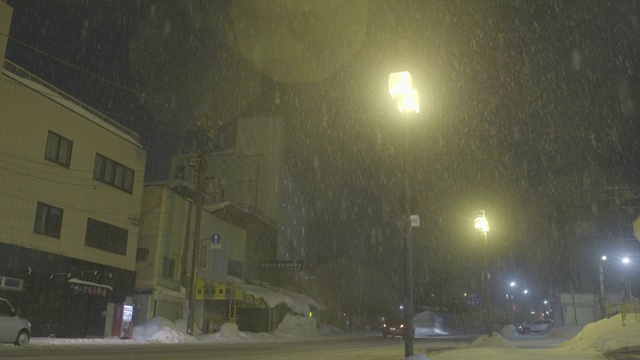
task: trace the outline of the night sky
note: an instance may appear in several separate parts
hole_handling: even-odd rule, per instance
[[[635,1],[477,1],[423,0],[283,1],[30,1],[10,0],[14,13],[7,58],[141,134],[148,153],[147,180],[165,179],[171,153],[192,150],[195,124],[202,119],[216,123],[216,147],[232,146],[234,124],[239,116],[266,115],[281,116],[286,124],[286,161],[310,211],[308,237],[310,252],[322,263],[337,264],[332,268],[353,272],[367,283],[378,281],[381,288],[401,288],[401,275],[383,270],[401,268],[399,217],[403,188],[402,153],[409,147],[409,174],[415,212],[421,216],[421,227],[414,230],[418,303],[429,303],[430,295],[468,286],[477,275],[481,237],[473,228],[474,211],[485,209],[491,225],[490,250],[495,280],[517,277],[529,282],[540,292],[565,291],[575,278],[570,269],[587,260],[575,255],[563,232],[572,210],[571,195],[580,189],[596,187],[609,177],[631,185],[638,184],[639,125],[638,114],[640,25]],[[387,91],[388,73],[408,69],[420,94],[423,111],[413,118],[402,119]],[[372,296],[366,288],[344,283],[336,289],[353,289],[353,299]]]

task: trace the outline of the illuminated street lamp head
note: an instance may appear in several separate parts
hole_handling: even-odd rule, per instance
[[[407,70],[402,72],[395,72],[389,74],[389,91],[392,98],[397,99],[397,95],[405,95],[410,93],[413,88],[411,75]]]
[[[605,255],[604,255],[600,258],[604,261],[607,260],[607,256]]]
[[[489,225],[488,221],[484,215],[484,211],[483,210],[483,214],[478,216],[474,221],[474,225],[476,229],[480,230],[482,232],[487,233],[489,230]]]
[[[624,257],[622,260],[623,263],[628,264],[630,261],[629,257]]]
[[[510,285],[512,287],[513,287],[517,284],[515,282],[511,282]]]
[[[413,88],[411,74],[407,71],[402,72],[397,72],[389,74],[389,92],[391,96],[396,102],[398,109],[402,114],[407,113],[420,113],[420,107],[418,91]]]

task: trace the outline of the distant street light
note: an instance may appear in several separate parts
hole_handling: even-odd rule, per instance
[[[488,272],[488,266],[487,259],[488,247],[487,234],[489,230],[489,224],[483,209],[480,214],[475,218],[474,223],[475,228],[482,232],[484,235],[485,242],[483,259],[484,265],[484,269],[482,278],[482,282],[484,293],[483,300],[486,307],[486,322],[488,329],[488,336],[491,337],[493,333],[492,314],[492,305],[490,291],[490,276]]]
[[[405,246],[405,294],[406,308],[404,312],[405,316],[405,330],[403,336],[405,344],[405,357],[413,356],[413,313],[414,309],[413,304],[413,268],[411,228],[412,224],[410,204],[410,190],[408,172],[409,167],[408,163],[410,151],[409,144],[405,141],[406,147],[403,164],[404,168],[405,202],[404,224]],[[417,90],[413,88],[411,75],[408,71],[392,73],[389,76],[389,92],[391,96],[396,102],[397,107],[402,115],[420,112],[419,99]]]

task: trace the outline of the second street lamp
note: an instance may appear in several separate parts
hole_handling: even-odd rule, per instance
[[[403,226],[405,238],[405,296],[406,305],[404,313],[405,315],[405,331],[403,336],[405,344],[405,357],[413,356],[413,281],[413,247],[411,235],[411,230],[413,217],[410,213],[410,190],[408,172],[409,165],[408,164],[410,149],[407,141],[405,141],[406,146],[406,150],[403,156],[403,166],[405,191],[404,204],[404,222]],[[406,114],[413,113],[419,113],[420,109],[419,104],[419,99],[417,90],[413,88],[411,75],[408,71],[392,73],[389,76],[389,91],[392,98],[396,101],[397,107],[404,119]]]
[[[488,328],[488,336],[491,337],[493,333],[492,314],[492,308],[490,290],[490,276],[488,270],[487,256],[488,248],[487,234],[489,230],[489,224],[486,218],[484,209],[481,212],[474,221],[474,227],[483,233],[485,242],[484,247],[484,253],[483,257],[484,269],[482,278],[482,282],[484,294],[482,301],[484,302],[486,309],[486,324]]]

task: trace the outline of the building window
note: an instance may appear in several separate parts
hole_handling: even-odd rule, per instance
[[[8,277],[0,277],[0,289],[5,290],[21,291],[23,286],[23,280],[21,279],[12,278]]]
[[[136,257],[136,261],[139,262],[146,262],[148,258],[149,250],[148,248],[137,248]]]
[[[229,276],[233,276],[242,279],[243,277],[243,263],[239,261],[231,259],[229,259],[228,270],[228,274]]]
[[[199,267],[199,268],[204,269],[206,269],[206,266],[208,258],[208,246],[205,244],[201,244],[200,247]]]
[[[212,258],[212,272],[222,275],[225,275],[226,259],[226,255],[223,251],[219,250],[213,250],[211,258]]]
[[[68,167],[70,166],[70,162],[73,142],[70,140],[52,132],[48,133],[46,148],[45,151],[45,159],[49,160],[63,166]]]
[[[134,170],[133,170],[102,155],[96,154],[94,169],[94,179],[98,180],[105,183],[132,194],[133,188],[134,174]]]
[[[127,229],[121,228],[89,218],[87,224],[86,236],[84,245],[122,255],[126,255],[128,231]]]
[[[162,276],[166,278],[173,279],[174,275],[175,267],[175,260],[167,257],[164,257],[163,259]]]
[[[34,228],[33,232],[55,238],[60,238],[63,211],[62,209],[38,202],[37,207]]]

